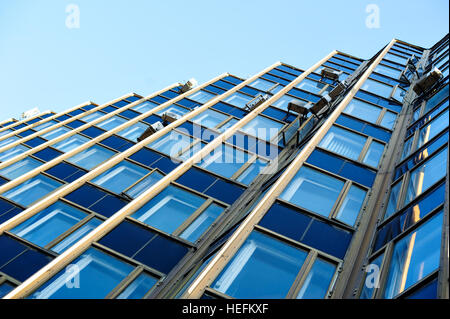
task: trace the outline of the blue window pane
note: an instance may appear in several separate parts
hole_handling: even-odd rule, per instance
[[[180,133],[174,130],[163,136],[155,141],[149,144],[148,147],[152,148],[161,152],[174,158],[178,157],[179,152],[180,152],[189,146],[193,141],[192,137]]]
[[[384,116],[380,124],[380,125],[384,127],[392,130],[394,126],[397,116],[395,113],[387,111]]]
[[[120,193],[127,188],[136,182],[148,173],[149,173],[149,170],[137,165],[127,161],[123,161],[110,169],[93,179],[92,183],[96,184],[116,193]]]
[[[239,121],[234,118],[231,119],[224,124],[218,128],[218,131],[222,133],[227,130]]]
[[[305,208],[322,215],[328,217],[344,185],[344,182],[335,178],[305,166],[303,166],[298,172],[280,196],[281,198],[299,206]]]
[[[97,137],[105,133],[105,131],[94,126],[92,126],[82,131],[81,132],[81,133],[90,137],[93,138]]]
[[[421,147],[422,146],[433,138],[447,127],[449,126],[449,113],[448,108],[446,111],[432,121],[427,125],[420,130],[419,135],[419,139],[417,148]]]
[[[364,284],[362,291],[359,298],[362,299],[370,299],[372,296],[375,288],[374,286],[376,285],[370,285]],[[370,262],[370,264],[378,267],[380,270],[382,261],[383,261],[384,253],[383,253]],[[368,280],[367,275],[372,274],[373,276],[374,272],[372,271],[367,273],[365,280]]]
[[[5,296],[15,288],[15,286],[7,282],[2,282],[4,283],[0,284],[0,298],[3,298]]]
[[[26,141],[22,142],[28,146],[32,147],[36,147],[46,142],[46,140],[40,137],[36,137]]]
[[[437,279],[434,279],[433,281],[420,288],[420,289],[414,292],[410,295],[405,298],[407,299],[437,299],[437,294],[438,284]]]
[[[73,232],[68,236],[63,239],[63,240],[53,247],[50,249],[53,251],[60,254],[70,247],[83,237],[89,233],[94,229],[99,226],[102,222],[99,218],[93,218]]]
[[[278,100],[271,104],[273,105],[273,106],[286,111],[288,110],[288,104],[291,102],[299,104],[303,104],[303,101],[301,100],[288,95],[281,96]]]
[[[194,167],[193,167],[176,180],[176,182],[191,188],[198,191],[202,192],[208,188],[216,179],[215,177],[208,173]]]
[[[237,107],[241,108],[245,108],[245,105],[253,99],[253,97],[237,92],[222,100],[225,102]]]
[[[176,105],[171,105],[162,109],[155,113],[161,116],[165,113],[168,112],[174,113],[175,114],[180,117],[181,117],[190,112],[190,110],[186,108]]]
[[[74,135],[69,137],[51,146],[63,152],[69,152],[69,151],[78,147],[89,141],[89,138],[79,135],[80,134],[76,134]]]
[[[245,242],[228,264],[212,285],[212,288],[230,296],[236,298],[284,298],[288,292],[307,256],[306,252],[263,234],[259,232],[252,232]]]
[[[414,232],[403,238],[394,245],[392,256],[392,260],[389,269],[389,273],[384,296],[386,298],[392,298],[405,290],[428,275],[439,267],[440,250],[443,215],[441,210],[441,212],[428,221]]]
[[[205,199],[199,196],[177,187],[170,185],[153,198],[131,216],[142,222],[171,234],[174,231],[190,216],[205,202]]]
[[[44,172],[66,182],[70,183],[76,180],[82,176],[87,172],[83,170],[70,164],[65,162],[61,162],[47,170]]]
[[[277,83],[272,82],[262,79],[258,79],[249,84],[249,86],[250,86],[263,91],[267,91],[275,85]]]
[[[12,136],[4,140],[0,141],[0,148],[1,148],[20,139],[20,138],[16,136]]]
[[[141,113],[145,113],[151,110],[155,107],[159,105],[158,104],[148,101],[146,101],[144,102],[132,107],[131,109],[137,111]]]
[[[384,144],[374,141],[372,141],[367,152],[363,161],[366,164],[376,168],[379,164],[379,162],[384,151]]]
[[[257,159],[256,161],[251,164],[248,168],[244,170],[237,180],[238,181],[247,185],[248,185],[255,179],[257,175],[259,175],[264,168],[265,168],[268,163],[267,161],[261,159]]]
[[[14,131],[10,129],[8,129],[0,132],[0,137],[4,136]]]
[[[210,93],[202,90],[200,90],[186,97],[188,98],[199,103],[201,103],[203,104],[215,97],[216,95]]]
[[[0,235],[0,247],[2,248],[0,251],[0,267],[1,267],[7,263],[12,259],[26,250],[27,248],[26,246],[20,243],[16,240],[11,238],[11,237],[4,235]]]
[[[44,247],[59,236],[68,230],[87,216],[87,214],[78,209],[63,202],[59,201],[54,204],[44,209],[24,222],[12,229],[11,232],[22,238],[23,238],[39,246]]]
[[[249,160],[249,154],[225,144],[222,144],[221,147],[216,148],[216,149],[204,158],[203,158],[199,164],[199,166],[209,170],[225,177],[229,178],[245,163]]]
[[[303,90],[313,93],[318,94],[325,86],[325,84],[308,79],[305,79],[299,83],[296,87]]]
[[[194,242],[200,237],[217,218],[223,211],[222,207],[215,204],[212,204],[196,218],[181,234],[180,237],[189,241]]]
[[[48,140],[51,140],[60,136],[72,130],[68,128],[63,126],[58,128],[57,128],[50,131],[40,136]]]
[[[150,127],[142,122],[138,122],[128,127],[117,133],[120,136],[128,139],[134,142],[137,142],[137,139]]]
[[[210,128],[214,128],[216,127],[230,116],[226,115],[210,109],[208,109],[198,115],[192,119],[192,123],[193,122],[202,126]]]
[[[36,201],[47,195],[62,185],[61,183],[55,180],[44,175],[40,174],[28,180],[6,192],[1,195],[5,197],[24,206],[27,206]]]
[[[30,297],[34,299],[100,299],[105,297],[110,292],[133,270],[132,266],[95,248],[90,248],[79,257],[71,263],[71,267],[61,271],[52,278],[31,295]]]
[[[382,109],[371,104],[362,101],[358,99],[353,99],[347,106],[343,112],[371,123],[376,123],[377,120],[380,114]]]
[[[113,135],[108,137],[101,141],[102,144],[109,147],[121,152],[122,152],[134,145],[134,143],[115,135]]]
[[[127,122],[127,120],[121,117],[117,116],[112,116],[112,117],[108,119],[97,124],[95,125],[107,131],[111,130],[120,125]]]
[[[16,178],[42,165],[42,162],[39,161],[29,157],[26,158],[21,160],[2,169],[0,169],[0,175],[6,177],[11,180]]]
[[[336,126],[332,126],[325,136],[319,144],[319,146],[324,148],[330,151],[351,159],[357,160],[363,148],[367,138]]]
[[[154,172],[144,178],[135,185],[126,191],[126,194],[134,198],[138,197],[140,195],[164,177],[163,175],[156,171],[154,171]]]
[[[158,279],[149,275],[145,273],[142,273],[121,293],[118,295],[117,299],[142,299],[149,290],[157,283]]]
[[[116,154],[116,153],[99,145],[94,145],[89,148],[82,151],[66,160],[81,167],[89,170],[95,167],[104,162]]]
[[[94,112],[85,116],[84,116],[79,119],[86,122],[90,122],[95,120],[107,114],[99,111],[95,111],[97,112]]]
[[[1,153],[0,154],[0,162],[4,162],[8,160],[25,152],[31,148],[28,147],[20,144],[16,146],[5,151]]]
[[[131,159],[140,163],[146,166],[147,166],[151,167],[153,163],[161,158],[161,155],[157,153],[146,148],[143,148],[138,151],[129,157]]]
[[[268,141],[272,140],[276,136],[277,136],[279,132],[284,125],[285,124],[270,119],[263,116],[259,115],[256,117],[243,127],[242,126],[241,131],[259,138],[260,139]]]
[[[352,185],[349,190],[336,216],[337,219],[352,226],[354,225],[361,209],[364,200],[366,195],[366,191],[354,185]]]
[[[361,89],[381,96],[385,98],[389,98],[393,89],[394,88],[390,86],[370,79],[367,80],[366,80],[361,88]]]
[[[128,110],[125,110],[120,113],[119,114],[124,117],[128,119],[132,119],[140,115],[140,113],[138,112],[136,112],[132,110],[126,109]]]
[[[49,161],[59,156],[63,153],[50,147],[47,147],[33,154],[33,156],[45,161]]]
[[[20,281],[25,281],[36,272],[49,263],[53,259],[45,254],[35,250],[29,249],[18,256],[9,263],[0,268],[0,272],[2,272]]]
[[[334,275],[336,268],[336,266],[322,259],[318,258],[314,263],[305,280],[304,284],[300,290],[296,298],[299,299],[323,299],[326,295]]]
[[[229,182],[222,179],[217,179],[217,181],[209,188],[205,192],[205,194],[218,199],[230,205],[234,203],[242,194],[244,191],[246,189],[233,183]]]

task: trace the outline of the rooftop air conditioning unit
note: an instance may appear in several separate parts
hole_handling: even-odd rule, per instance
[[[428,90],[436,84],[443,76],[440,70],[436,68],[433,69],[433,70],[428,73],[418,80],[418,82],[414,85],[413,89],[415,93],[419,95],[427,91]]]
[[[324,68],[323,70],[322,68],[321,75],[322,77],[330,79],[334,81],[338,81],[339,79],[339,77],[342,73],[342,71],[339,71],[328,68]]]
[[[306,116],[307,115],[309,111],[308,108],[304,107],[308,104],[304,103],[294,102],[289,102],[288,105],[288,111],[292,111],[304,116]]]
[[[22,113],[21,115],[21,119],[27,119],[37,115],[41,113],[40,112],[38,108],[35,108],[31,109]]]
[[[144,133],[142,133],[140,137],[137,138],[138,142],[139,142],[143,140],[160,130],[164,128],[164,125],[159,121],[149,126]]]
[[[192,78],[188,81],[181,87],[180,92],[183,93],[187,92],[192,89],[198,85],[198,83],[195,78]]]

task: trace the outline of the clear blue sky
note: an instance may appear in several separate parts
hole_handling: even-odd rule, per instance
[[[88,100],[101,104],[127,93],[134,92],[145,96],[172,83],[195,77],[201,83],[226,71],[246,78],[279,60],[303,68],[308,67],[334,49],[340,50],[367,59],[394,37],[428,48],[448,32],[448,0],[271,0],[193,0],[189,1],[137,0],[120,1],[112,0],[0,0],[0,120],[19,116],[21,111],[37,107],[42,111],[48,109],[61,111]],[[72,3],[78,5],[80,12],[80,29],[66,28],[66,6]],[[379,6],[380,28],[366,28],[367,17],[366,6],[373,3]]]

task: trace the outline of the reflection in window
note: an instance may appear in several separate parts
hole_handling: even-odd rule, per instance
[[[375,280],[379,279],[378,278],[374,272],[378,272],[381,268],[381,265],[383,260],[384,254],[381,254],[377,257],[367,265],[366,270],[367,273],[364,281],[364,285],[362,289],[362,291],[359,298],[362,299],[370,299],[372,296],[377,283]],[[369,275],[371,276],[369,279]]]
[[[249,154],[241,150],[235,148],[226,144],[222,144],[221,146],[217,148],[203,159],[200,161],[199,166],[226,177],[229,178],[245,163],[249,160]]]
[[[375,106],[370,104],[354,98],[347,106],[343,112],[353,116],[371,123],[376,123],[377,120],[381,112],[381,108]]]
[[[107,131],[111,130],[118,126],[127,122],[128,121],[124,118],[117,116],[112,116],[112,117],[101,122],[95,125]]]
[[[266,92],[275,85],[275,83],[262,79],[258,79],[249,84],[249,86],[250,86],[263,91],[267,91]]]
[[[150,101],[146,101],[144,102],[139,104],[132,107],[130,108],[133,110],[141,113],[145,113],[151,110],[157,106],[159,105]]]
[[[51,140],[60,136],[72,130],[68,128],[63,126],[58,128],[57,128],[50,131],[40,136],[48,140]]]
[[[110,158],[116,154],[115,152],[108,149],[104,147],[98,145],[94,145],[89,148],[82,151],[69,158],[67,161],[79,166],[85,169],[89,170],[97,166]]]
[[[69,248],[73,245],[79,240],[101,224],[102,222],[100,219],[96,218],[92,218],[87,222],[80,227],[78,228],[69,235],[59,242],[58,244],[51,248],[51,250],[55,252],[60,254]]]
[[[407,189],[406,194],[404,205],[408,204],[410,202],[429,188],[446,175],[446,170],[444,169],[447,165],[447,148],[438,153],[421,165],[412,171]]]
[[[193,141],[193,138],[187,135],[178,132],[174,130],[163,136],[149,144],[148,146],[167,155],[174,158],[178,157],[179,153],[189,147]]]
[[[203,104],[207,102],[216,96],[216,95],[213,94],[202,90],[200,90],[186,97],[188,98],[199,103],[201,103]]]
[[[272,140],[273,137],[277,136],[279,132],[284,125],[284,124],[260,115],[258,115],[252,120],[243,127],[240,130],[248,134],[259,138],[260,139],[268,141]]]
[[[305,208],[322,215],[328,217],[344,185],[344,182],[328,175],[322,173],[306,166],[302,166],[301,168],[279,197],[301,207]]]
[[[16,146],[5,151],[1,153],[0,154],[0,162],[4,162],[25,152],[29,150],[30,148],[20,144]]]
[[[156,114],[162,116],[164,113],[169,112],[173,113],[180,117],[181,117],[190,112],[190,110],[180,106],[176,105],[170,105],[162,109],[155,113]]]
[[[247,185],[248,185],[255,179],[258,174],[260,174],[263,169],[267,166],[268,162],[260,158],[259,158],[253,162],[248,168],[244,170],[237,180],[238,181]]]
[[[304,283],[297,296],[297,299],[322,299],[326,296],[327,292],[332,280],[336,269],[335,265],[322,259],[317,258],[314,263],[306,278]]]
[[[126,194],[134,198],[138,197],[140,195],[149,188],[155,184],[161,179],[164,178],[162,174],[156,171],[154,171],[141,180],[136,184],[126,191]]]
[[[318,145],[330,151],[341,155],[354,160],[357,160],[363,148],[366,141],[366,138],[362,136],[344,129],[334,126],[330,128],[330,129],[322,140]]]
[[[440,251],[441,242],[442,222],[443,215],[441,210],[441,212],[428,221],[415,231],[398,241],[395,245],[393,249],[392,257],[389,269],[389,273],[384,296],[386,298],[392,298],[410,287],[428,275],[439,267]]]
[[[325,86],[325,84],[308,79],[305,79],[299,83],[296,87],[305,91],[310,92],[315,94],[319,94],[319,93]]]
[[[229,116],[210,109],[209,108],[192,119],[192,123],[193,122],[200,125],[204,127],[213,128],[214,128],[227,119]]]
[[[380,160],[384,150],[384,144],[374,141],[372,141],[364,158],[363,163],[364,163],[373,167],[378,167],[379,163]]]
[[[149,126],[141,122],[138,122],[124,129],[116,134],[120,136],[128,139],[134,142],[137,142],[137,139],[147,130]]]
[[[401,184],[402,186],[402,182],[401,180],[395,184],[391,189],[390,197],[389,198],[387,207],[384,218],[386,219],[394,213],[396,212],[396,209],[400,194]]]
[[[244,243],[212,285],[212,288],[217,290],[234,298],[284,298],[287,294],[307,256],[306,252],[300,249],[258,232],[253,231]]]
[[[11,180],[16,178],[42,165],[42,162],[39,161],[30,157],[28,157],[21,160],[1,169],[0,170],[0,175],[5,177]]]
[[[390,98],[393,87],[390,86],[377,81],[371,80],[372,79],[367,79],[362,86],[361,89],[378,95],[386,98]]]
[[[117,299],[142,299],[149,290],[157,283],[158,279],[145,273],[142,273],[121,293],[118,295]]]
[[[189,241],[194,242],[200,238],[200,237],[217,218],[223,211],[223,208],[213,203],[194,220],[181,234],[180,237]]]
[[[447,127],[448,127],[449,119],[449,113],[448,108],[446,111],[436,118],[431,121],[431,122],[421,129],[420,130],[419,135],[419,139],[417,148],[420,148],[422,146],[430,140]]]
[[[90,140],[86,137],[76,134],[74,135],[69,137],[51,146],[63,152],[68,152],[80,146],[89,141]]]
[[[359,213],[361,209],[366,195],[366,191],[354,185],[352,185],[349,190],[336,216],[337,219],[343,222],[352,226],[354,225],[357,219]]]
[[[238,107],[241,108],[245,108],[246,104],[252,100],[253,98],[250,96],[237,92],[222,100],[225,102]]]
[[[291,101],[292,102],[302,105],[306,103],[306,102],[288,95],[283,95],[283,96],[273,103],[271,104],[274,106],[286,111],[288,110],[288,105]]]
[[[392,130],[396,120],[396,114],[392,112],[386,111],[385,115],[384,115],[380,125],[388,129]]]

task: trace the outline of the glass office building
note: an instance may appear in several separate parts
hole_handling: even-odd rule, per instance
[[[0,297],[10,299],[106,298],[119,299],[161,298],[244,298],[339,299],[448,298],[448,205],[449,45],[448,35],[431,48],[424,48],[395,39],[367,60],[335,50],[305,70],[278,62],[247,79],[226,73],[196,87],[176,83],[146,97],[132,93],[101,105],[89,101],[62,113],[48,112],[21,120],[10,119],[0,122]]]

